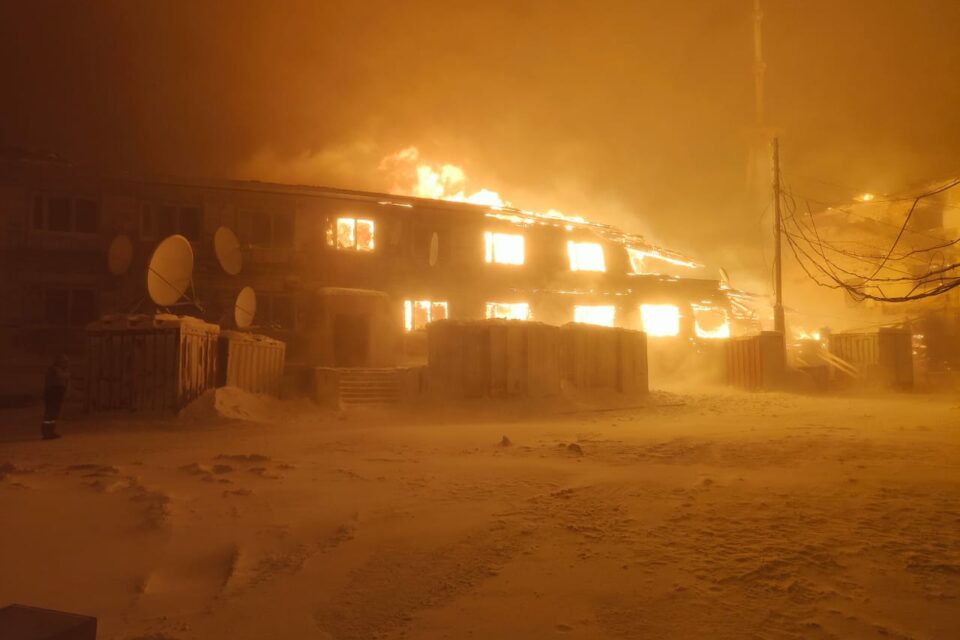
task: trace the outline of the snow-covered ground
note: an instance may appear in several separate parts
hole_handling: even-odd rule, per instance
[[[99,616],[101,639],[184,639],[561,638],[958,638],[960,625],[960,399],[917,395],[851,399],[723,392],[653,394],[644,406],[612,411],[580,410],[573,406],[475,406],[452,412],[330,415],[301,404],[262,402],[229,390],[180,419],[141,420],[113,417],[65,421],[61,441],[36,441],[37,416],[24,412],[0,414],[0,604],[19,602]]]

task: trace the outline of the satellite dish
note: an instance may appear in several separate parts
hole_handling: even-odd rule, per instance
[[[729,286],[730,281],[728,272],[721,266],[719,269],[719,274],[720,282],[724,285]]]
[[[257,302],[255,290],[251,287],[245,286],[239,293],[236,299],[234,313],[235,324],[239,328],[248,328],[252,323],[256,313]]]
[[[236,275],[240,273],[242,266],[242,257],[240,244],[235,232],[224,226],[220,226],[215,233],[214,238],[214,251],[217,259],[223,271],[230,275]]]
[[[439,244],[439,240],[437,232],[433,232],[431,240],[429,254],[429,265],[432,267],[436,266],[438,260]]]
[[[126,235],[121,234],[116,236],[111,242],[108,250],[107,259],[108,268],[113,275],[121,275],[127,272],[132,261],[133,253],[133,246],[130,238]]]
[[[150,260],[147,271],[147,291],[152,301],[159,306],[165,307],[176,304],[184,295],[191,284],[194,261],[193,250],[188,240],[183,235],[172,235],[161,241],[155,249]]]

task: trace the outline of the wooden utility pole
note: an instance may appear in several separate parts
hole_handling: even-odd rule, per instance
[[[785,333],[785,324],[782,293],[782,264],[781,241],[781,194],[779,152],[779,139],[775,136],[772,141],[773,157],[773,189],[775,224],[774,263],[774,291],[775,295],[774,314],[774,330],[783,334]]]
[[[761,128],[765,125],[764,100],[764,75],[766,68],[763,58],[762,37],[762,24],[763,16],[760,3],[760,0],[754,0],[754,83],[755,113],[756,127]]]
[[[750,206],[756,208],[757,215],[766,202],[768,185],[770,132],[765,122],[764,81],[766,66],[763,57],[762,28],[763,17],[760,0],[754,0],[753,23],[753,73],[754,95],[754,123],[750,133],[748,155],[746,169],[746,184]]]

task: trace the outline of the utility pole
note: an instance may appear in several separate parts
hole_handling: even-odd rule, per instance
[[[785,324],[782,293],[782,264],[781,241],[781,194],[779,152],[779,139],[775,136],[772,141],[773,159],[773,189],[775,225],[774,262],[775,273],[774,278],[774,291],[775,295],[774,314],[774,330],[785,335]]]
[[[763,58],[762,39],[762,28],[763,14],[761,8],[760,0],[754,0],[754,85],[755,111],[756,127],[761,128],[765,125],[764,100],[764,75],[766,68]]]
[[[748,155],[746,169],[747,204],[758,216],[768,200],[770,162],[769,147],[772,136],[771,130],[766,124],[765,93],[765,79],[766,65],[763,54],[763,14],[760,0],[753,0],[753,63],[752,67],[754,102],[754,123],[750,130]]]

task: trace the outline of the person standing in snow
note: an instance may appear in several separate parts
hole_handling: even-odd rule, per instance
[[[61,411],[62,404],[67,392],[70,380],[69,363],[67,356],[63,354],[57,356],[53,363],[46,371],[44,390],[44,411],[41,428],[42,439],[58,439],[61,435],[56,432],[56,423]]]

